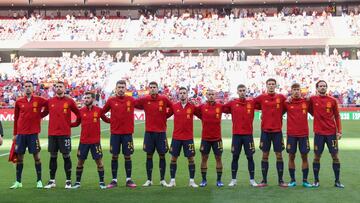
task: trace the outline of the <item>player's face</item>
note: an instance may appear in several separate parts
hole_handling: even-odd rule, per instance
[[[300,98],[301,96],[301,92],[300,88],[299,88],[295,87],[297,88],[292,88],[291,90],[291,94],[293,98]]]
[[[25,83],[24,86],[24,90],[26,95],[29,96],[33,93],[33,87],[32,83]]]
[[[237,92],[239,96],[239,98],[243,99],[244,98],[246,97],[246,88],[238,88]]]
[[[211,102],[215,102],[215,92],[212,90],[208,90],[206,94],[207,101]]]
[[[89,106],[93,104],[93,97],[92,99],[91,95],[85,95],[84,98],[84,102],[86,106]]]
[[[183,89],[179,91],[179,98],[181,102],[183,102],[187,101],[188,97],[188,94],[186,90]]]
[[[149,87],[150,91],[150,95],[154,95],[158,94],[158,87],[155,85],[150,85]]]
[[[318,93],[324,95],[322,94],[326,94],[327,90],[327,84],[324,82],[320,82],[319,84],[318,82],[318,85],[317,89]]]
[[[124,96],[126,91],[126,85],[124,84],[118,84],[116,87],[116,92],[118,96]]]
[[[268,81],[266,85],[267,91],[269,93],[275,93],[276,83],[275,81]]]
[[[58,83],[57,85],[56,83],[55,90],[57,95],[62,96],[60,95],[64,94],[65,90],[65,88],[64,84]]]

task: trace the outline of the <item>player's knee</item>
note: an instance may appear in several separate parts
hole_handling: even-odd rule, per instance
[[[235,161],[239,160],[239,155],[235,154],[233,154],[233,160]]]
[[[57,153],[50,153],[50,157],[53,158],[55,158],[56,159],[58,155]]]
[[[307,154],[301,154],[302,161],[307,161],[308,157]]]
[[[159,159],[165,159],[165,154],[159,154]]]
[[[171,162],[175,162],[176,164],[177,160],[177,157],[173,156],[171,158]]]
[[[204,154],[202,154],[202,159],[203,161],[207,161],[208,159],[208,155]]]
[[[269,156],[269,152],[264,152],[262,156],[262,160],[264,161],[268,161]]]
[[[215,158],[217,162],[221,162],[221,156],[220,155],[216,155]]]
[[[337,154],[332,154],[333,163],[340,163],[340,162],[339,158]]]
[[[188,157],[188,162],[189,164],[193,164],[194,162],[194,157]]]
[[[114,155],[111,157],[113,158],[111,159],[115,161],[118,160],[119,156],[118,158],[118,155]]]
[[[131,160],[131,156],[124,156],[124,158],[126,161],[130,161]]]
[[[147,154],[147,159],[152,159],[153,158],[153,154]]]
[[[319,155],[315,155],[314,158],[313,162],[315,163],[319,163],[320,161],[321,156]]]
[[[70,158],[70,154],[69,153],[65,153],[63,154],[62,155],[64,159]]]
[[[296,156],[294,155],[296,154],[289,154],[289,160],[294,161]]]

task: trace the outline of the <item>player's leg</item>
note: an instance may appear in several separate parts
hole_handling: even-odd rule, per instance
[[[40,155],[39,153],[41,149],[37,133],[32,135],[28,135],[28,145],[29,153],[33,155],[34,160],[35,164],[35,169],[37,177],[37,188],[43,188],[43,185],[41,180],[42,172],[41,174],[42,168],[40,159]]]
[[[57,158],[59,149],[58,138],[58,137],[53,136],[49,136],[48,139],[48,152],[50,152],[49,171],[50,175],[50,179],[47,184],[47,185],[44,186],[44,188],[48,189],[56,187],[55,176],[56,178],[57,164]]]
[[[241,151],[241,137],[238,135],[233,135],[232,139],[232,143],[231,150],[233,156],[232,157],[231,169],[232,175],[232,179],[228,186],[232,187],[236,185],[237,184],[237,180],[238,162]]]
[[[155,140],[155,147],[159,155],[159,162],[160,180],[160,185],[163,186],[167,187],[168,185],[165,180],[166,165],[166,161],[165,156],[169,148],[168,149],[168,144],[165,131],[160,133],[157,133]]]
[[[288,185],[289,184],[285,184],[283,180],[284,163],[283,161],[282,152],[284,148],[283,137],[282,132],[278,132],[280,133],[273,133],[273,144],[274,150],[276,157],[276,167],[278,175],[278,183],[280,187],[287,187]]]
[[[263,178],[260,184],[259,185],[260,187],[264,187],[267,186],[267,177],[269,166],[268,160],[269,156],[269,153],[271,145],[271,139],[269,134],[263,131],[261,132],[260,143],[260,148],[262,151],[262,159],[261,164],[262,176]]]
[[[338,141],[335,135],[333,136],[327,136],[326,139],[327,146],[332,157],[333,162],[332,166],[334,173],[335,178],[335,182],[334,186],[340,188],[344,188],[344,186],[340,181],[340,161],[338,155]]]
[[[294,187],[296,186],[295,171],[296,167],[295,164],[295,160],[297,148],[297,138],[292,136],[287,135],[287,145],[286,150],[288,154],[289,158],[288,166],[289,174],[291,179],[289,184],[287,185],[290,187]]]
[[[91,144],[90,147],[91,152],[93,160],[95,160],[97,167],[98,174],[99,178],[99,185],[100,189],[105,189],[106,187],[105,183],[104,182],[104,167],[102,159],[103,155],[102,150],[100,143],[96,143],[98,144]]]
[[[84,163],[87,158],[89,150],[90,150],[90,146],[89,144],[85,144],[79,143],[78,152],[77,150],[77,155],[78,161],[76,169],[76,181],[73,187],[71,188],[75,189],[80,188],[81,184],[81,180],[83,171],[83,167]]]
[[[66,189],[70,189],[72,187],[71,182],[72,163],[70,154],[71,150],[71,138],[67,136],[61,136],[63,137],[59,137],[58,142],[59,140],[59,149],[62,154],[62,155],[64,162],[64,169],[66,177],[65,186]]]
[[[21,188],[22,186],[21,180],[22,176],[23,166],[23,162],[24,156],[26,149],[27,144],[26,143],[26,137],[23,137],[26,135],[17,135],[15,139],[16,139],[16,143],[15,152],[17,154],[16,167],[16,180],[14,184],[10,187],[10,189],[14,189]]]
[[[304,137],[299,139],[299,150],[301,154],[302,164],[303,182],[303,187],[310,188],[313,186],[308,182],[308,180],[309,165],[308,160],[308,154],[310,150],[309,138],[308,137]]]
[[[132,171],[132,164],[131,155],[133,154],[134,150],[133,138],[132,135],[124,135],[122,138],[122,152],[124,156],[124,161],[125,161],[124,165],[126,174],[126,186],[131,188],[135,188],[136,186],[131,177]]]
[[[37,178],[37,188],[43,188],[42,179],[42,166],[40,157],[40,153],[38,152],[37,152],[33,154],[34,161],[35,163],[35,167]]]
[[[215,156],[216,164],[217,177],[217,181],[216,185],[219,187],[223,187],[224,185],[221,180],[222,176],[223,169],[222,158],[223,147],[222,140],[218,140],[220,141],[212,142],[212,148],[214,152]]]
[[[153,161],[153,155],[155,151],[155,141],[154,137],[151,133],[147,132],[145,132],[144,140],[143,149],[146,153],[146,165],[147,177],[147,181],[142,185],[145,187],[151,186],[152,184],[152,179]]]
[[[195,164],[194,160],[195,154],[195,150],[194,141],[192,140],[186,140],[182,142],[183,149],[184,151],[184,155],[188,160],[188,167],[190,179],[189,182],[189,186],[195,188],[199,186],[194,182],[195,170]]]
[[[121,135],[111,135],[110,140],[110,153],[112,154],[111,165],[112,176],[112,180],[108,186],[106,187],[108,188],[112,188],[117,187],[117,181],[118,165],[118,161],[121,145]]]
[[[319,181],[320,162],[321,156],[324,149],[325,139],[325,137],[321,135],[315,135],[314,140],[314,157],[313,164],[314,182],[313,187],[318,187],[320,186]]]
[[[202,139],[200,148],[201,156],[201,167],[202,181],[199,186],[202,187],[208,186],[207,185],[207,181],[206,177],[207,175],[207,164],[210,151],[211,147],[211,146],[208,141],[203,140]]]
[[[250,181],[250,185],[254,187],[257,187],[258,185],[255,180],[254,178],[255,168],[255,164],[253,159],[253,155],[255,152],[255,147],[252,134],[247,136],[242,136],[242,141],[244,148],[245,153],[247,158],[248,164],[248,169]]]
[[[170,187],[175,187],[176,185],[175,178],[177,167],[177,159],[180,154],[182,143],[182,141],[178,140],[172,139],[171,145],[169,150],[171,155],[170,172],[170,175],[171,179],[169,184],[167,185]]]

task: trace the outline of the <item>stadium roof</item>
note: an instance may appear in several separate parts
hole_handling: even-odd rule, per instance
[[[341,2],[358,2],[358,0],[100,0],[102,1],[96,0],[10,0],[0,0],[0,6],[62,6],[112,6],[128,6],[151,5],[176,5],[183,4],[187,5],[196,4],[268,4],[291,3],[318,3]]]

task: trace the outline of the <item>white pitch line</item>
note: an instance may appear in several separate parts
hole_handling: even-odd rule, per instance
[[[0,154],[0,158],[1,157],[9,155],[9,152],[2,154]],[[78,135],[71,136],[71,138],[75,138],[80,137],[79,133]],[[141,121],[143,122],[140,122],[133,124],[135,125],[142,124],[146,122]],[[48,143],[46,143],[39,146],[44,147],[48,145]],[[110,128],[106,129],[101,130],[101,132],[110,130]]]

